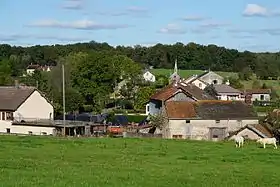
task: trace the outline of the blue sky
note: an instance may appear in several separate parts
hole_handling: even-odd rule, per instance
[[[280,27],[279,23],[280,15],[280,0],[274,0],[176,0],[93,0],[50,0],[46,1],[38,0],[0,0],[0,21],[2,25],[0,32],[0,43],[5,43],[25,46],[41,44],[61,44],[83,42],[94,40],[98,42],[106,42],[112,45],[151,45],[158,43],[171,44],[177,42],[187,43],[192,42],[203,44],[213,44],[241,50],[262,51],[280,51]]]

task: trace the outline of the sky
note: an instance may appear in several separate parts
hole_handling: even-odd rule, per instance
[[[280,0],[182,0],[66,0],[0,0],[0,20],[1,24],[0,37],[0,43],[5,43],[22,46],[63,44],[92,41],[101,42],[106,42],[113,46],[122,45],[128,46],[141,45],[150,46],[157,43],[170,44],[178,42],[186,44],[192,42],[205,45],[212,44],[240,50],[261,51],[280,51]]]

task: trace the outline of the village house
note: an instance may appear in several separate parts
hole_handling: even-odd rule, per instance
[[[225,84],[217,84],[212,86],[214,87],[214,88],[217,94],[216,97],[217,95],[218,100],[242,100],[242,97],[241,99],[242,92],[241,91],[231,87],[229,85]]]
[[[256,140],[260,138],[272,138],[273,136],[273,132],[268,128],[264,125],[258,124],[249,124],[251,125],[247,125],[242,128],[241,128],[236,132],[232,134],[233,135],[229,137],[229,139],[233,139],[232,136],[235,135],[241,136],[245,138],[245,139]]]
[[[27,67],[26,72],[27,75],[31,75],[33,74],[35,70],[42,71],[50,72],[51,70],[51,66],[46,66],[48,65],[42,66],[41,66],[37,64],[31,64]]]
[[[54,107],[42,93],[36,89],[32,87],[24,87],[17,85],[12,87],[0,87],[0,133],[26,134],[45,135],[53,134],[53,127],[43,127],[27,125],[17,125],[13,124],[15,121],[20,122],[39,120],[44,120],[47,122],[53,120],[54,114]]]
[[[212,71],[209,70],[199,75],[193,75],[185,80],[184,82],[188,84],[193,84],[197,86],[199,88],[203,90],[203,89],[209,85],[213,84],[216,85],[223,84],[224,78],[221,76]]]
[[[145,71],[143,75],[143,79],[148,82],[155,82],[156,80],[155,74],[154,76],[150,71],[146,70]]]
[[[252,103],[254,101],[270,101],[271,99],[271,89],[247,89],[249,90],[245,90],[243,94],[243,97],[245,97],[245,101],[247,101],[247,103]]]
[[[149,102],[146,106],[146,114],[150,114],[152,115],[159,114],[167,101],[191,101],[195,102],[201,100],[214,100],[216,99],[211,96],[210,96],[202,90],[192,84],[185,84],[184,82],[180,81],[178,82],[174,82],[171,84],[160,90],[153,95],[151,97]]]
[[[246,126],[246,125],[257,124],[259,123],[257,115],[254,111],[253,108],[240,101],[227,101],[213,100],[211,101],[199,101],[195,102],[183,101],[170,101],[166,102],[163,114],[167,119],[167,123],[164,128],[162,133],[164,138],[194,139],[199,140],[221,140],[227,137],[232,132],[234,132]]]

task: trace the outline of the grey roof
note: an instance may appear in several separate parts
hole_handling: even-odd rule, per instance
[[[12,87],[0,87],[0,110],[15,111],[35,90],[35,88],[31,87],[18,87],[20,88]]]
[[[217,93],[241,93],[241,91],[231,87],[229,85],[225,84],[217,84],[213,85]]]

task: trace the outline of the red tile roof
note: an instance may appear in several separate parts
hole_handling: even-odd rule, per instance
[[[199,118],[208,120],[231,119],[249,119],[247,118],[257,119],[257,115],[254,111],[253,108],[247,105],[243,102],[237,101],[233,101],[209,100],[207,101],[200,101],[196,102],[184,101],[169,101],[165,103],[165,108],[168,118],[195,118],[199,117]]]
[[[168,101],[170,102],[166,102],[166,111],[168,118],[192,118],[196,117],[196,114],[194,104],[193,102],[189,102],[175,101]]]
[[[212,97],[207,94],[196,86],[192,84],[178,83],[175,87],[175,83],[173,83],[160,90],[151,97],[150,99],[165,101],[170,98],[177,93],[181,91],[193,97],[198,100],[214,100],[216,99]]]

